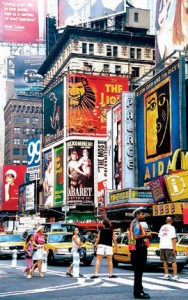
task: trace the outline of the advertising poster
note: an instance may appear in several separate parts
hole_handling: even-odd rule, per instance
[[[108,174],[107,187],[108,189],[112,189],[113,181],[114,180],[113,177],[113,147],[112,143],[113,139],[112,132],[112,109],[111,109],[107,111],[107,156]]]
[[[45,208],[49,208],[53,206],[53,199],[54,181],[54,174],[53,167],[52,154],[52,150],[48,150],[48,151],[43,152],[42,156],[43,158],[42,168],[43,178],[43,203],[45,207]]]
[[[142,186],[162,175],[168,174],[169,170],[171,167],[171,162],[172,156],[176,149],[181,148],[180,142],[181,138],[181,125],[182,119],[180,119],[181,106],[180,97],[180,61],[178,60],[158,74],[151,80],[136,90],[136,111],[137,149],[138,177],[138,186]]]
[[[62,138],[63,136],[63,108],[63,104],[64,100],[63,99],[64,95],[63,88],[63,83],[61,82],[56,86],[49,92],[44,95],[43,105],[44,113],[44,144],[46,145]]]
[[[20,91],[39,91],[42,89],[43,83],[43,76],[37,73],[45,58],[44,56],[15,56],[14,60],[15,66],[15,90]]]
[[[26,170],[26,166],[9,165],[5,165],[3,166],[2,179],[2,211],[18,211],[18,198],[19,186],[23,184],[24,182]]]
[[[6,1],[0,0],[0,42],[23,43],[44,43],[45,37],[45,17],[46,13],[45,10],[46,0],[26,0],[28,1],[22,0],[8,0]]]
[[[67,88],[66,92],[67,96],[67,132],[69,135],[86,136],[94,136],[105,137],[107,132],[106,129],[106,115],[107,109],[114,106],[120,99],[122,91],[128,91],[128,78],[107,76],[100,76],[80,74],[72,74],[67,77]]]
[[[24,213],[25,211],[34,210],[35,208],[35,182],[31,183],[24,184],[19,186],[19,197],[18,206],[18,210],[20,213]]]
[[[121,146],[121,137],[122,133],[121,132],[122,128],[121,119],[121,105],[120,103],[115,106],[112,109],[113,135],[113,163],[112,161],[113,167],[113,188],[116,189],[120,189],[121,187],[121,182],[122,178],[121,173],[121,165],[122,161],[121,156],[122,151]]]
[[[156,33],[156,63],[160,62],[160,61],[168,56],[176,50],[182,50],[187,49],[188,41],[187,29],[188,23],[188,8],[186,0],[170,0],[172,1],[157,0],[156,5],[155,21]]]
[[[55,164],[54,171],[54,206],[62,206],[63,200],[64,187],[63,180],[63,147],[62,145],[54,149],[54,160]]]
[[[188,198],[188,171],[185,171],[174,174],[172,174],[164,176],[168,192],[170,199],[172,202],[181,200],[186,199]]]
[[[103,207],[104,205],[104,191],[107,187],[107,175],[108,171],[107,160],[107,145],[106,141],[98,141],[98,202],[97,206],[99,207]]]
[[[27,154],[27,172],[30,179],[30,181],[38,179],[40,179],[40,170],[41,152],[41,142],[39,138],[35,138],[28,141]]]
[[[108,16],[112,16],[124,12],[125,7],[124,4],[124,0],[108,1],[110,0],[84,0],[80,1],[64,0],[58,0],[58,26],[60,27],[64,27],[68,25],[75,25],[90,21],[91,21],[107,17]]]
[[[74,140],[67,142],[67,153],[68,157],[67,166],[67,177],[68,181],[67,186],[67,203],[72,204],[94,204],[94,171],[93,173],[94,165],[94,141],[82,141]]]

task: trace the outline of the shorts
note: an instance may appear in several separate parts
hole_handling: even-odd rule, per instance
[[[167,261],[165,262],[171,263],[176,262],[176,254],[172,254],[172,249],[160,249],[160,259],[162,262]]]
[[[110,246],[99,244],[97,249],[97,253],[95,254],[100,255],[106,256],[110,255],[113,255],[113,251],[112,246]]]

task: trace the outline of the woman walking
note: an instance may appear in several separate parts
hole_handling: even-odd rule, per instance
[[[27,237],[26,242],[26,244],[24,248],[25,253],[26,265],[26,269],[23,271],[26,272],[27,276],[27,278],[31,278],[33,276],[31,276],[32,274],[31,273],[33,265],[33,255],[35,246],[37,249],[37,246],[35,242],[34,241],[34,236],[35,235],[31,234]]]
[[[117,244],[115,236],[112,229],[110,227],[110,222],[108,219],[104,219],[103,222],[103,227],[98,234],[96,241],[95,246],[97,250],[97,255],[95,269],[95,274],[90,278],[92,279],[100,277],[98,275],[101,261],[104,256],[106,256],[108,264],[109,279],[110,278],[117,278],[117,276],[115,275],[113,275],[113,271],[112,254],[113,256],[112,241],[114,244],[114,248],[116,252],[117,250]]]
[[[73,257],[74,253],[78,253],[78,251],[80,248],[82,244],[80,240],[79,233],[79,229],[77,228],[75,228],[73,232],[72,241],[72,246],[71,253]],[[70,277],[73,277],[72,273],[71,273],[73,268],[73,264],[72,262],[68,269],[66,275]],[[82,277],[81,273],[80,276],[81,277]]]
[[[43,234],[44,230],[44,227],[40,225],[36,231],[34,236],[34,240],[37,245],[38,246],[36,251],[34,253],[33,257],[34,265],[32,269],[32,273],[34,272],[35,268],[38,268],[39,273],[39,277],[44,277],[44,275],[42,273],[42,264],[43,252],[44,250],[48,251],[47,250],[45,246],[45,239]]]

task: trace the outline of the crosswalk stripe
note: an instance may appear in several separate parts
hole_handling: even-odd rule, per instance
[[[143,277],[143,281],[148,281],[152,283],[152,282],[155,283],[164,284],[162,285],[174,287],[182,289],[188,289],[188,285],[185,285],[185,282],[184,283],[182,282],[183,283],[180,282],[160,279],[155,278]],[[188,283],[188,279],[186,282],[187,283]]]

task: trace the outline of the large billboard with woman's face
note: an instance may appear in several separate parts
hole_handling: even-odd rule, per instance
[[[72,204],[94,204],[94,141],[73,140],[68,142],[67,143],[67,153],[68,157],[67,164],[67,203]]]
[[[106,113],[108,109],[118,103],[120,99],[122,91],[128,91],[128,78],[124,77],[100,76],[80,74],[72,74],[67,77],[67,86],[66,90],[67,98],[66,112],[67,118],[67,135],[106,137],[107,132],[106,125]]]
[[[142,186],[148,183],[158,177],[167,174],[171,167],[171,159],[173,154],[176,149],[181,148],[183,131],[182,124],[183,117],[182,113],[183,93],[182,95],[183,84],[181,78],[181,62],[178,60],[162,71],[145,84],[136,90],[136,111],[137,149],[138,186]]]

